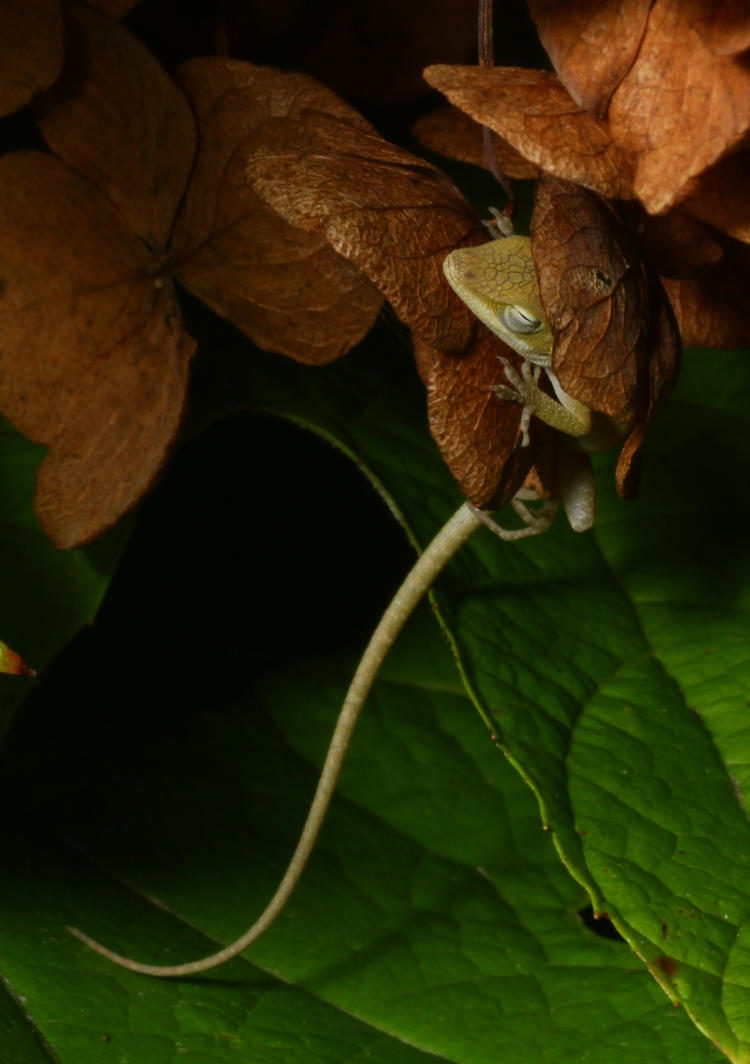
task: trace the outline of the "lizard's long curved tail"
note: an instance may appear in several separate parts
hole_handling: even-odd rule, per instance
[[[202,959],[177,965],[163,965],[142,963],[114,952],[76,928],[68,928],[72,934],[94,950],[124,968],[140,973],[163,978],[189,976],[209,970],[235,957],[258,939],[270,926],[282,910],[298,882],[319,834],[361,710],[386,654],[416,606],[450,559],[482,523],[482,516],[466,502],[441,529],[419,558],[394,596],[375,630],[359,664],[341,709],[311,806],[296,848],[287,869],[266,909],[249,929],[233,943]]]

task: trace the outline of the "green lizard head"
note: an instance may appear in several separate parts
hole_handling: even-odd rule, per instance
[[[553,338],[541,304],[536,274],[531,254],[530,237],[510,236],[476,246],[456,249],[447,256],[443,263],[445,276],[456,293],[488,328],[528,361],[544,367],[550,366]]]

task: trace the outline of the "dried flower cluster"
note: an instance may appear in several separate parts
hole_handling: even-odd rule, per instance
[[[750,160],[746,144],[750,120],[750,73],[745,54],[750,44],[750,18],[737,5],[696,0],[624,0],[604,4],[592,1],[530,0],[528,5],[557,74],[536,70],[433,67],[425,75],[459,110],[440,111],[421,122],[422,143],[446,154],[483,164],[481,143],[471,119],[487,125],[499,136],[499,155],[510,176],[526,177],[542,171],[583,185],[610,199],[621,200],[630,218],[639,226],[650,258],[661,277],[675,310],[684,344],[719,348],[746,346],[750,339]]]
[[[26,435],[49,446],[38,480],[36,507],[47,533],[60,547],[84,544],[113,524],[153,483],[180,429],[193,342],[182,321],[175,286],[181,283],[263,348],[315,365],[343,355],[366,334],[386,298],[413,333],[419,370],[427,387],[431,429],[464,493],[478,505],[503,503],[530,475],[544,493],[555,493],[557,439],[540,424],[529,448],[519,448],[520,407],[490,392],[503,377],[498,353],[518,364],[518,357],[485,332],[445,283],[440,266],[449,249],[487,239],[472,209],[440,170],[383,139],[356,111],[310,77],[219,58],[190,59],[170,78],[146,48],[113,18],[133,6],[123,1],[66,7],[65,56],[58,2],[13,0],[0,15],[0,36],[14,61],[0,64],[0,114],[30,102],[51,153],[24,151],[0,156],[0,410]],[[742,142],[750,117],[748,74],[735,55],[748,43],[716,14],[695,20],[691,4],[622,2],[613,4],[533,2],[530,7],[560,76],[525,70],[433,67],[427,78],[465,112],[447,111],[421,123],[423,142],[458,157],[478,159],[478,120],[497,132],[500,157],[511,176],[547,174],[532,234],[536,261],[544,260],[543,297],[558,335],[558,373],[566,388],[615,420],[625,441],[617,482],[624,495],[632,489],[635,456],[654,408],[676,372],[677,353],[660,287],[646,264],[625,275],[618,265],[633,259],[631,230],[614,223],[596,193],[625,202],[670,295],[685,341],[723,345],[747,339],[747,206],[739,192],[747,161]],[[604,301],[586,301],[588,282],[574,292],[568,282],[581,271],[558,238],[565,225],[579,225],[578,255],[597,247],[597,269],[612,282]],[[598,337],[607,306],[608,335]]]

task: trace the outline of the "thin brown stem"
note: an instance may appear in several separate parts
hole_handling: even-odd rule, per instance
[[[492,0],[479,0],[478,23],[478,50],[479,66],[494,67],[494,61],[493,4]]]
[[[502,213],[512,221],[515,216],[517,203],[512,182],[504,172],[499,162],[491,130],[487,125],[482,125],[485,156],[490,171],[506,193],[507,201]],[[479,65],[486,68],[492,68],[495,64],[494,51],[493,0],[479,0],[478,23],[478,53]]]
[[[506,217],[512,221],[515,216],[517,204],[513,183],[507,176],[500,165],[494,144],[492,130],[484,124],[482,127],[485,155],[489,169],[506,193],[507,201],[502,213]]]

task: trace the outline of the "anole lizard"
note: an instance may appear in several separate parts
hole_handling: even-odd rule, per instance
[[[321,828],[358,716],[384,658],[406,620],[452,556],[482,523],[488,524],[502,539],[513,540],[545,531],[550,524],[556,503],[545,503],[541,510],[530,510],[522,500],[530,495],[521,490],[511,504],[525,523],[522,529],[508,530],[498,527],[486,514],[465,502],[425,549],[392,600],[373,635],[357,669],[339,716],[308,816],[290,864],[268,906],[252,926],[234,942],[215,953],[192,962],[170,965],[146,964],[114,952],[75,928],[69,930],[88,946],[123,967],[155,977],[185,977],[209,970],[241,953],[266,931],[284,906],[299,879]],[[481,246],[453,251],[444,262],[445,275],[458,294],[486,325],[524,357],[522,376],[504,360],[507,385],[495,388],[500,397],[524,403],[522,426],[527,443],[529,421],[532,414],[570,436],[584,437],[590,428],[590,410],[562,391],[551,369],[552,333],[543,315],[528,237],[509,237]],[[561,491],[572,527],[580,532],[590,527],[593,517],[593,479],[587,459],[584,467],[574,455],[561,478]],[[559,403],[537,386],[541,370],[547,373]]]
[[[541,304],[535,268],[532,258],[530,237],[512,235],[499,237],[479,246],[456,249],[445,258],[443,268],[446,278],[456,293],[486,326],[525,359],[520,376],[507,359],[502,359],[508,384],[495,386],[494,390],[501,398],[523,403],[522,428],[524,446],[529,444],[529,424],[532,414],[564,434],[579,439],[584,446],[592,427],[591,410],[563,390],[551,366],[553,338]],[[558,401],[541,389],[538,382],[542,372],[546,373]]]

